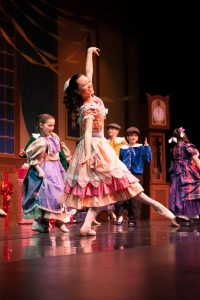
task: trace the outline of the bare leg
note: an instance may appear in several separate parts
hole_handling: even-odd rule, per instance
[[[65,225],[63,221],[57,220],[55,222],[55,226],[61,230],[63,232],[68,233],[69,231],[69,230]]]
[[[115,220],[117,219],[115,214],[114,211],[110,210],[108,210],[108,213],[113,221],[117,221]]]
[[[96,219],[98,215],[102,210],[102,208],[97,208],[96,210],[96,214],[94,219],[92,223],[93,223],[98,226],[102,225],[101,224],[101,223],[96,220],[98,219]]]
[[[96,235],[96,232],[95,231],[91,229],[91,225],[94,220],[95,220],[97,213],[97,208],[89,208],[84,222],[83,225],[80,230],[80,234],[83,236],[92,235]]]
[[[171,221],[171,223],[175,226],[180,227],[180,225],[176,222],[176,218],[174,214],[164,206],[160,203],[158,201],[154,200],[149,197],[144,193],[143,192],[139,194],[135,197],[135,198],[144,203],[153,207],[157,213],[161,214],[162,216]]]
[[[116,221],[117,218],[113,210],[111,213],[111,214],[113,221]]]

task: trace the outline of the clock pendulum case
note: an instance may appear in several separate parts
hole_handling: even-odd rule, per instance
[[[169,129],[169,96],[153,95],[147,94],[147,98],[148,102],[147,105],[148,121],[144,129],[145,133],[148,137],[148,142],[151,148],[152,152],[152,160],[149,167],[147,171],[148,174],[144,174],[148,192],[151,198],[155,199],[161,203],[168,208],[169,189],[169,185],[166,181],[166,136],[166,130]],[[158,214],[150,207],[150,219],[163,219],[163,217]]]

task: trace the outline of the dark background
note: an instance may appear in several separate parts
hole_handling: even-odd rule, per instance
[[[36,3],[44,9],[51,9],[54,14],[56,6],[62,15],[62,10],[72,11],[76,21],[83,20],[90,26],[98,27],[98,22],[114,25],[137,38],[139,46],[140,86],[140,99],[141,103],[147,101],[146,96],[146,92],[152,95],[159,94],[163,96],[170,95],[170,121],[171,129],[165,134],[171,136],[173,128],[183,126],[189,138],[200,149],[200,139],[198,122],[199,118],[198,100],[199,94],[199,55],[200,51],[199,42],[199,11],[197,1],[184,2],[176,1],[163,1],[123,0],[102,0],[98,1],[82,0],[71,1],[65,0],[31,0],[31,3]],[[18,0],[17,3],[24,7],[26,1]]]
[[[199,11],[197,1],[184,2],[176,1],[164,1],[122,0],[124,1],[114,0],[78,0],[74,1],[64,0],[31,0],[30,2],[46,10],[50,9],[54,14],[57,7],[57,12],[63,16],[62,10],[71,11],[74,19],[78,22],[84,21],[89,26],[93,26],[98,29],[98,22],[114,25],[115,28],[119,27],[125,33],[127,32],[137,38],[139,46],[140,98],[141,103],[147,101],[146,93],[153,95],[158,94],[163,96],[170,95],[170,130],[166,133],[167,137],[171,136],[173,129],[180,126],[184,127],[189,138],[200,150],[200,139],[198,122],[199,116],[198,102],[199,92],[199,55],[200,51],[199,42]],[[17,3],[24,7],[26,1],[18,0]]]
[[[97,21],[114,23],[121,28],[128,32],[132,32],[138,38],[140,53],[140,92],[141,102],[147,101],[146,96],[146,92],[152,95],[159,94],[163,96],[170,95],[170,124],[171,129],[166,134],[170,137],[174,128],[181,126],[185,128],[189,138],[200,150],[200,139],[198,121],[200,116],[198,107],[199,87],[199,77],[198,73],[199,57],[199,11],[194,1],[184,3],[179,1],[160,1],[124,0],[119,3],[112,0],[107,1],[103,0],[99,1],[79,1],[73,2],[60,1],[60,5],[66,6],[71,9],[79,16],[91,15]]]
[[[183,126],[190,140],[200,148],[200,140],[198,120],[199,118],[198,99],[199,95],[199,77],[198,73],[199,49],[198,42],[199,30],[197,13],[197,9],[192,2],[187,3],[184,7],[182,3],[176,6],[174,0],[174,3],[160,1],[160,4],[154,4],[150,1],[148,5],[146,3],[143,8],[139,6],[138,15],[138,35],[140,43],[140,77],[141,97],[143,98],[146,92],[153,94],[170,95],[170,118],[171,128],[169,135],[172,133],[173,128]]]

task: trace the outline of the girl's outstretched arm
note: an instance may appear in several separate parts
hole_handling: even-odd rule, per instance
[[[92,83],[93,71],[93,53],[97,55],[98,57],[99,55],[100,49],[96,47],[90,47],[90,49],[89,47],[87,51],[86,66],[86,75],[90,82],[91,81]]]

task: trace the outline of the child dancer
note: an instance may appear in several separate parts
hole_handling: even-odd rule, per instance
[[[39,134],[38,138],[30,144],[26,150],[26,155],[28,159],[30,167],[23,183],[23,212],[25,218],[30,218],[35,220],[31,228],[39,232],[48,232],[49,223],[49,219],[55,219],[56,221],[55,225],[63,232],[69,232],[64,223],[65,218],[68,216],[63,205],[60,200],[64,189],[64,177],[65,171],[61,164],[59,157],[60,147],[60,138],[53,132],[55,124],[55,118],[48,114],[42,114],[38,116],[37,123],[37,127]]]
[[[140,184],[143,185],[143,180],[144,162],[150,162],[152,158],[152,154],[151,149],[146,138],[143,144],[139,144],[138,142],[140,135],[140,130],[136,127],[129,127],[126,131],[126,138],[128,141],[128,145],[125,145],[120,148],[120,153],[119,157],[122,162],[126,165],[128,169],[134,176],[140,180]],[[133,228],[136,224],[136,220],[139,214],[141,202],[133,198],[133,199],[128,200],[127,206],[128,210],[128,219],[129,217],[128,226]],[[124,208],[122,203],[118,210],[118,225],[122,224],[123,220],[123,212]]]
[[[119,157],[120,148],[124,145],[128,144],[125,138],[126,137],[119,137],[119,132],[121,128],[121,126],[115,123],[110,123],[112,124],[108,124],[104,127],[106,127],[108,136],[108,141],[110,145],[115,151],[118,157]]]
[[[71,157],[71,153],[69,149],[64,142],[60,142],[61,146],[60,148],[59,155],[60,161],[64,169],[67,170],[69,164],[72,156]],[[20,149],[19,156],[22,158],[26,158],[26,150],[31,143],[37,139],[37,138],[41,135],[37,133],[33,133],[27,143],[24,149]]]

